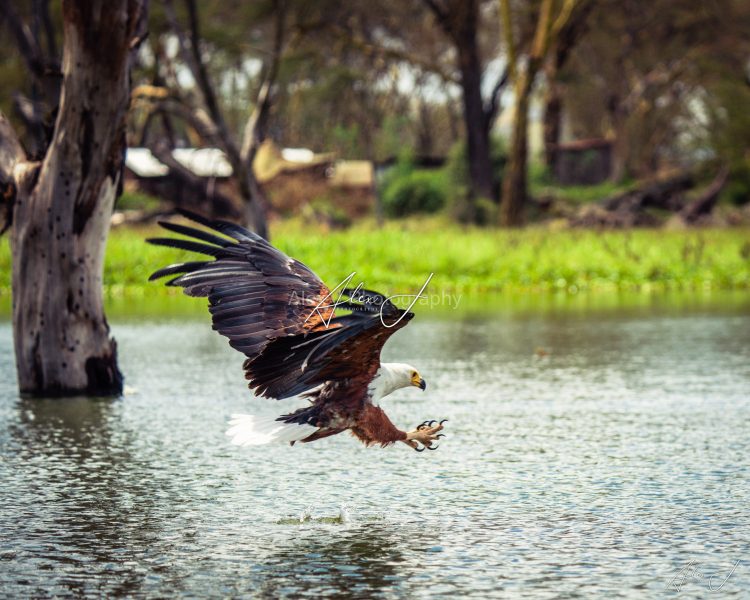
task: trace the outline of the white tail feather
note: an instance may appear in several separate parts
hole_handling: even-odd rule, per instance
[[[229,422],[229,428],[225,434],[232,437],[231,443],[240,446],[261,445],[280,442],[285,443],[302,440],[318,430],[313,426],[294,423],[286,423],[276,420],[276,417],[259,417],[252,415],[234,414]]]

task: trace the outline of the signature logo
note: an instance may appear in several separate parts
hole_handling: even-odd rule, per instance
[[[686,566],[679,570],[675,576],[670,580],[669,587],[679,592],[687,581],[707,582],[707,587],[709,591],[713,592],[721,590],[740,564],[739,560],[736,561],[727,575],[722,579],[719,573],[715,573],[708,575],[699,570],[699,566],[695,560],[691,560]]]
[[[387,297],[384,302],[363,292],[363,283],[358,284],[351,294],[350,298],[363,304],[380,304],[379,313],[380,320],[384,327],[391,328],[396,326],[420,299],[428,299],[424,292],[435,273],[430,273],[420,290],[417,294],[398,294]],[[319,317],[327,329],[333,316],[333,310],[326,316],[325,311],[332,308],[334,311],[338,306],[347,302],[343,293],[357,272],[352,272],[325,296],[318,303],[307,317],[306,322],[315,315]],[[403,314],[394,322],[385,323],[383,312],[387,302],[399,298],[410,299],[410,303]],[[331,303],[335,294],[335,300]]]

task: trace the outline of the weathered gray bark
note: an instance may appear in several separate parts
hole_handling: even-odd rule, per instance
[[[19,387],[22,393],[37,395],[113,395],[122,391],[122,378],[117,365],[117,352],[103,311],[102,286],[103,261],[111,213],[120,187],[125,143],[125,118],[129,100],[131,51],[137,44],[145,22],[146,0],[68,0],[63,2],[64,39],[62,92],[53,138],[35,177],[21,177],[17,174],[30,171],[22,162],[15,166],[15,193],[11,239],[13,267],[13,325]]]

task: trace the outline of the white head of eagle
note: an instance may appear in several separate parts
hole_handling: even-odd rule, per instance
[[[380,363],[380,353],[388,338],[411,321],[415,314],[400,309],[382,294],[359,288],[341,291],[348,301],[331,303],[332,293],[311,269],[274,248],[268,241],[238,225],[224,221],[212,221],[184,210],[179,213],[208,229],[198,229],[174,222],[160,222],[166,230],[188,237],[149,239],[154,244],[198,253],[214,259],[174,264],[155,272],[150,279],[172,276],[166,285],[182,287],[188,296],[207,297],[214,329],[229,339],[230,345],[247,356],[243,366],[250,388],[259,396],[278,399],[301,397],[308,404],[288,414],[261,418],[250,415],[234,415],[227,433],[235,444],[245,446],[272,442],[307,443],[349,430],[366,445],[403,442],[416,450],[435,449],[443,422],[426,421],[411,431],[398,430],[378,405],[380,399],[398,389],[413,386],[425,390],[426,384],[416,368],[404,363]]]
[[[416,368],[408,364],[402,363],[381,363],[380,368],[368,387],[368,391],[372,403],[378,405],[381,399],[398,389],[414,386],[424,390],[426,389],[426,382],[420,375]]]

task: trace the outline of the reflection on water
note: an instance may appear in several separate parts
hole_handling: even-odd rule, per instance
[[[248,398],[240,370],[242,360],[202,320],[114,320],[127,382],[134,392],[118,400],[27,401],[16,396],[9,324],[0,325],[0,588],[8,596],[222,596],[407,598],[522,594],[532,597],[611,595],[666,595],[679,572],[689,567],[707,576],[682,578],[682,595],[706,596],[711,573],[721,579],[741,560],[720,592],[744,597],[750,589],[749,479],[750,383],[750,312],[736,304],[724,311],[688,307],[684,310],[564,311],[454,315],[454,319],[418,320],[394,337],[385,358],[416,363],[430,383],[427,394],[402,389],[384,405],[395,422],[405,427],[429,418],[449,418],[448,438],[436,453],[417,454],[405,448],[365,449],[345,434],[308,446],[243,449],[228,446],[222,431],[231,412],[285,412],[293,403]]]

